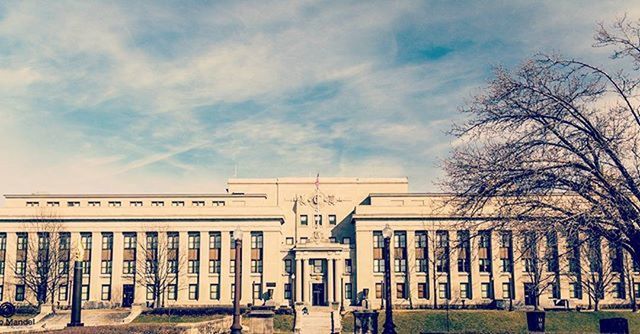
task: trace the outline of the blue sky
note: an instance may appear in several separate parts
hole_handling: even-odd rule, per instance
[[[444,133],[459,116],[456,109],[488,80],[493,65],[512,66],[539,50],[554,51],[600,63],[607,62],[607,51],[591,48],[594,27],[597,21],[610,21],[626,12],[631,18],[640,19],[640,5],[631,1],[405,1],[357,2],[344,1],[168,2],[115,1],[95,2],[0,2],[0,193],[33,192],[223,192],[225,180],[236,173],[240,177],[310,176],[408,176],[414,191],[435,191],[434,183],[441,175],[437,163],[446,156],[454,140]]]

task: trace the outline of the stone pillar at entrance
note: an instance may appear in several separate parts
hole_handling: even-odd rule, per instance
[[[303,261],[302,259],[298,259],[297,261],[296,259],[296,266],[295,271],[296,269],[295,286],[295,302],[302,302],[302,286],[301,282],[303,278],[302,275],[302,271]]]
[[[327,292],[329,306],[330,305],[335,301],[334,294],[334,270],[335,260],[333,259],[328,259],[327,262],[327,269],[328,273],[327,278],[327,288],[328,294]]]

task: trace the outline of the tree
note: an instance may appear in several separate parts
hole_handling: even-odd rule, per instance
[[[16,284],[24,285],[26,290],[36,297],[35,301],[38,306],[49,303],[55,312],[55,295],[61,284],[69,282],[69,263],[71,255],[71,249],[70,234],[64,231],[62,221],[53,214],[42,211],[35,215],[31,221],[24,226],[25,233],[18,237],[18,249],[16,261],[9,264],[10,269],[16,273]],[[31,300],[26,300],[32,305]]]
[[[640,106],[638,93],[640,62],[640,21],[630,22],[621,17],[611,27],[599,26],[595,36],[595,47],[613,47],[615,61],[630,60],[633,70],[611,70],[576,59],[540,54],[526,61],[513,72],[501,67],[496,69],[494,77],[485,88],[460,110],[469,117],[462,123],[454,126],[452,134],[458,137],[458,144],[444,163],[446,177],[442,183],[444,189],[454,194],[451,204],[456,212],[467,217],[483,217],[490,211],[495,224],[517,224],[552,218],[580,231],[589,231],[609,240],[615,239],[638,260],[640,256]]]
[[[183,272],[186,266],[186,254],[180,254],[178,247],[178,234],[168,233],[161,228],[153,229],[160,232],[145,232],[145,238],[138,238],[138,248],[141,252],[142,256],[136,258],[135,281],[139,284],[147,288],[147,295],[151,295],[154,302],[153,307],[164,307],[169,288],[171,286],[175,286],[176,294],[180,287],[178,279]]]

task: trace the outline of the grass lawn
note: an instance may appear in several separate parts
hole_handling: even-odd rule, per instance
[[[475,333],[527,333],[526,322],[526,316],[524,312],[491,311],[463,311],[458,310],[449,312],[449,328],[450,332]],[[630,333],[640,333],[640,315],[629,312],[546,312],[546,327],[547,333],[599,333],[599,318],[624,317],[629,319]],[[425,331],[446,331],[446,311],[417,310],[415,311],[394,311],[394,323],[399,334],[410,333],[419,333]],[[343,333],[353,333],[353,317],[348,313],[343,319]],[[379,329],[381,332],[384,321],[384,312],[379,315]]]
[[[208,321],[224,317],[224,315],[195,315],[191,316],[181,315],[162,315],[144,314],[140,314],[132,323],[192,323],[199,322]]]

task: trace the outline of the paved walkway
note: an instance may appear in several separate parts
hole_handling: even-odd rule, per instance
[[[85,326],[98,326],[122,324],[124,318],[128,316],[131,310],[129,309],[97,309],[93,310],[82,310],[82,321]],[[70,311],[66,310],[58,310],[56,313],[47,317],[40,322],[32,326],[4,326],[0,327],[0,333],[6,333],[16,331],[22,331],[26,330],[33,331],[63,329],[70,320]]]

